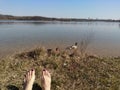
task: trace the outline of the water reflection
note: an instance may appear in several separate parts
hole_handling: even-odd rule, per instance
[[[37,25],[44,24],[48,24],[50,22],[38,21],[40,22],[32,21],[0,21],[0,25],[4,24],[2,25],[7,24],[32,24]]]
[[[13,52],[16,47],[24,48],[25,47],[31,47],[35,45],[45,45],[48,47],[52,47],[53,45],[63,47],[73,44],[74,42],[78,42],[79,44],[80,45],[82,41],[87,41],[86,44],[87,48],[92,50],[104,53],[104,52],[108,53],[112,51],[116,55],[118,55],[120,50],[120,41],[119,43],[120,37],[120,25],[119,23],[111,22],[55,22],[33,21],[0,21],[0,53],[10,51],[8,50],[13,50]]]
[[[120,29],[120,22],[118,25]]]

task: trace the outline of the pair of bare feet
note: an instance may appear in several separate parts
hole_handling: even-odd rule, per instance
[[[35,80],[35,70],[33,69],[29,71],[26,75],[24,79],[24,86],[25,84],[24,89],[25,90],[32,90],[33,85]],[[49,70],[48,72],[45,68],[42,72],[41,82],[42,88],[44,90],[50,90],[51,86],[51,76],[49,72]]]

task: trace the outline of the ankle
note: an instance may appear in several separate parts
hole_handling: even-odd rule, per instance
[[[24,88],[24,90],[32,90],[33,86],[33,84],[31,83],[27,83]]]
[[[43,90],[50,90],[50,87],[44,87]]]

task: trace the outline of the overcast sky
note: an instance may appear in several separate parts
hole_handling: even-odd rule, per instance
[[[108,19],[120,19],[120,0],[0,0],[0,14],[7,14],[21,16],[21,15],[24,16],[44,16],[51,17],[68,18],[91,18]]]

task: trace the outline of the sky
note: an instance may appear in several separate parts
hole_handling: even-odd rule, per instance
[[[90,18],[97,19],[95,18],[102,19],[120,19],[120,0],[0,0],[0,14],[6,14],[20,16],[45,16],[50,17],[67,18]]]

